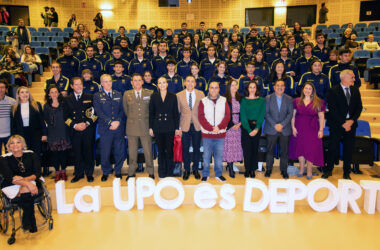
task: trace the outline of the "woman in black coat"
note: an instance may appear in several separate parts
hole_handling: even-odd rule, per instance
[[[98,12],[93,20],[96,27],[95,32],[98,30],[101,30],[103,27],[103,20],[102,15],[99,11],[99,14]]]
[[[159,177],[163,178],[172,176],[174,164],[173,159],[173,155],[174,135],[179,133],[179,115],[177,99],[176,95],[167,91],[168,85],[166,78],[160,77],[157,84],[159,92],[157,93],[153,93],[150,100],[149,109],[149,132],[152,137],[155,137],[158,149],[158,162],[159,166],[158,169]]]
[[[28,148],[36,153],[40,158],[41,156],[42,141],[47,141],[47,132],[45,123],[43,117],[42,107],[40,103],[35,101],[30,93],[29,89],[26,87],[19,87],[17,91],[17,102],[12,106],[11,123],[11,134],[13,135],[17,134],[22,136],[25,140]]]

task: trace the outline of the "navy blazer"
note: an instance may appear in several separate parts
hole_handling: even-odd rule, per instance
[[[112,90],[112,99],[103,91],[94,94],[94,101],[93,99],[94,104],[95,112],[98,117],[98,131],[99,135],[103,135],[107,132],[111,132],[124,133],[125,129],[125,116],[123,108],[122,95],[121,93],[115,90]],[[113,121],[119,121],[120,123],[119,127],[115,130],[111,130],[109,129]]]

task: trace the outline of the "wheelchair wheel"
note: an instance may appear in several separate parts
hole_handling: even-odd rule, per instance
[[[42,185],[42,188],[44,195],[43,199],[37,204],[37,207],[40,213],[45,220],[48,221],[51,219],[51,213],[52,209],[51,206],[51,202],[50,195],[48,191],[44,185]],[[50,225],[50,222],[49,223]]]
[[[6,210],[6,206],[5,199],[0,192],[0,232],[5,234],[7,232],[9,223],[8,211]]]

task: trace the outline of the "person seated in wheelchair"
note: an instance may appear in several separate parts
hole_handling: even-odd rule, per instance
[[[3,176],[3,180],[1,187],[4,194],[9,198],[11,203],[16,204],[23,210],[22,223],[23,230],[28,230],[32,233],[37,231],[35,215],[34,214],[34,201],[39,192],[39,188],[36,186],[41,186],[37,183],[41,173],[41,165],[38,156],[33,151],[27,150],[26,144],[24,138],[19,135],[12,135],[8,141],[6,146],[9,153],[5,154],[0,157],[0,172]]]

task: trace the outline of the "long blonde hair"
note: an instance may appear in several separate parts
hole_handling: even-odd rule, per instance
[[[312,107],[315,111],[320,112],[322,104],[321,101],[321,99],[317,96],[316,91],[314,84],[310,82],[306,82],[302,88],[301,93],[301,95],[299,99],[298,105],[303,105],[304,103],[303,101],[305,97],[303,89],[308,85],[312,87],[312,93],[310,97],[313,104]]]
[[[24,86],[20,86],[17,90],[16,101],[16,103],[12,105],[12,115],[14,115],[16,111],[18,106],[21,104],[21,100],[20,99],[19,94],[22,89],[26,89],[29,93],[29,103],[32,107],[33,108],[37,111],[39,111],[39,108],[37,103],[32,96],[29,89],[28,88]]]

